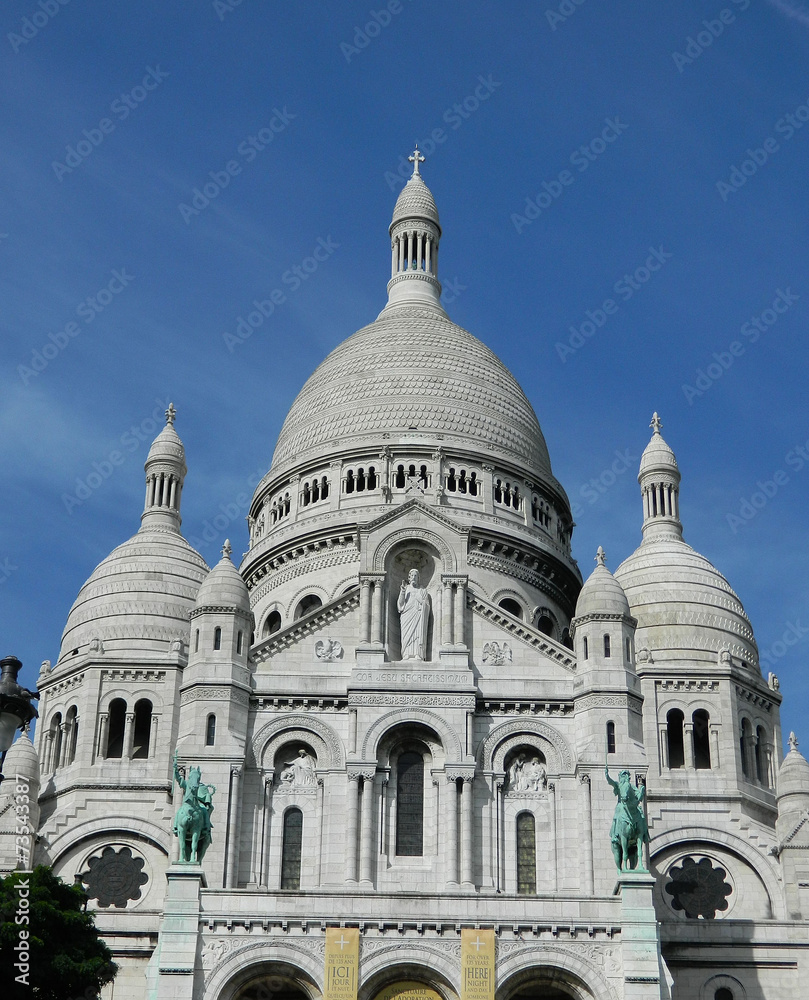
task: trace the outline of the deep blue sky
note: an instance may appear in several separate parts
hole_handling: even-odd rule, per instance
[[[563,19],[552,3],[431,3],[403,0],[363,32],[383,3],[297,4],[73,0],[48,18],[37,0],[7,0],[1,12],[0,289],[2,296],[2,460],[5,486],[0,551],[3,651],[20,655],[31,687],[42,658],[56,659],[69,605],[96,564],[139,527],[147,444],[125,436],[173,399],[190,466],[182,505],[186,538],[200,539],[205,525],[267,470],[282,419],[306,377],[329,350],[382,309],[389,270],[387,228],[399,184],[387,177],[418,140],[430,155],[422,169],[442,219],[441,276],[455,291],[449,314],[491,346],[518,377],[540,417],[556,473],[575,505],[574,550],[586,577],[600,543],[613,570],[639,543],[642,514],[635,471],[655,408],[682,469],[681,507],[687,541],[713,561],[739,593],[785,694],[782,722],[809,740],[807,509],[809,465],[793,451],[809,439],[805,389],[809,306],[806,167],[809,145],[809,7],[792,1],[584,2]],[[229,352],[222,335],[279,286],[287,298],[247,341]],[[242,169],[197,216],[178,208],[233,159]],[[297,290],[281,278],[310,254],[320,240],[340,245]],[[124,461],[79,505],[64,501],[123,442]],[[618,307],[574,352],[563,351],[572,334],[608,298]],[[727,518],[780,470],[761,511],[732,525]],[[653,247],[665,261],[646,283],[614,286],[644,265]],[[37,375],[26,370],[51,336],[66,345]],[[125,277],[100,313],[86,302],[111,282],[114,270]],[[227,530],[237,555],[247,547],[243,507]],[[780,297],[762,334],[746,324]],[[628,453],[631,468],[610,482],[615,453]],[[222,536],[200,548],[209,563],[217,557]],[[259,151],[249,138],[275,136]]]

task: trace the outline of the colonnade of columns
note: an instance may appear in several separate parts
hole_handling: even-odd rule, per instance
[[[162,507],[174,510],[179,510],[180,498],[182,483],[178,477],[170,472],[155,472],[147,477],[145,508]]]

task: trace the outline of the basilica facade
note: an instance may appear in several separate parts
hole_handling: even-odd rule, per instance
[[[107,1000],[355,1000],[571,1000],[798,1000],[809,973],[809,767],[792,736],[783,752],[777,677],[762,677],[753,631],[739,599],[719,571],[684,541],[679,508],[680,472],[656,414],[638,472],[640,546],[612,572],[601,549],[585,582],[571,553],[573,518],[533,409],[512,374],[483,343],[451,321],[441,305],[438,263],[441,223],[415,153],[413,174],[393,208],[388,302],[376,319],[335,348],[303,386],[281,429],[270,470],[257,486],[248,515],[249,548],[237,567],[228,542],[212,570],[182,536],[180,515],[187,460],[172,406],[147,458],[145,502],[139,529],[92,572],[69,613],[58,658],[42,665],[36,746],[23,734],[8,753],[4,771],[25,774],[37,799],[35,861],[82,885],[120,969]],[[14,867],[9,789],[2,786],[0,845],[5,871]],[[640,819],[623,835],[628,813]]]

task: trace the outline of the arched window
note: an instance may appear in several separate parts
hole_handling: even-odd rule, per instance
[[[517,845],[517,894],[535,895],[537,890],[536,883],[536,844],[535,817],[530,812],[523,812],[518,815],[516,825]]]
[[[396,854],[400,856],[422,856],[423,850],[424,760],[421,754],[414,751],[407,751],[400,755],[397,762],[396,823]]]
[[[72,763],[75,757],[78,735],[78,727],[77,706],[72,706],[68,711],[66,718],[67,728],[66,730],[67,748],[65,759],[66,764]]]
[[[281,889],[300,890],[300,885],[302,839],[303,815],[299,808],[291,808],[284,814],[283,829],[281,879]]]
[[[692,716],[693,728],[693,738],[694,764],[697,769],[711,769],[711,760],[709,734],[709,714],[704,708],[694,712]]]
[[[631,647],[631,639],[628,637],[626,637],[625,642],[625,647],[626,661],[630,663],[632,658]]]
[[[678,709],[671,709],[667,715],[667,735],[669,768],[675,769],[684,767],[685,760],[684,753],[684,739],[683,735],[684,713]]]
[[[242,652],[243,634],[241,630],[237,634],[237,645],[236,652],[239,656]]]
[[[499,607],[501,608],[513,616],[520,619],[522,618],[522,607],[517,601],[511,598],[505,598],[499,602]]]
[[[119,758],[123,757],[126,708],[126,703],[123,699],[117,698],[112,701],[109,706],[108,725],[107,758]]]
[[[133,759],[145,759],[149,757],[152,716],[152,703],[147,699],[141,699],[135,704],[134,717]]]
[[[732,991],[726,987],[720,987],[715,991],[714,996],[714,1000],[734,1000],[734,996]]]
[[[758,726],[756,730],[755,754],[756,776],[758,781],[763,787],[768,787],[767,765],[766,742],[766,732],[762,726]]]
[[[741,762],[743,775],[749,779],[750,775],[748,756],[748,751],[752,738],[752,725],[748,719],[743,719],[741,725],[740,746]]]
[[[272,634],[280,630],[282,621],[280,613],[276,610],[274,610],[266,617],[262,630],[262,638],[267,638]]]
[[[608,659],[611,655],[611,649],[610,638],[609,634],[604,634],[603,639],[604,657]]]
[[[215,746],[216,728],[216,715],[212,713],[207,716],[206,729],[206,738],[205,742],[206,746]]]
[[[59,764],[59,760],[61,752],[62,736],[62,717],[61,713],[56,713],[52,720],[50,729],[51,739],[51,769],[55,771]]]
[[[537,629],[541,632],[549,636],[553,637],[554,633],[554,624],[552,618],[546,613],[540,613],[537,622]]]
[[[222,628],[217,626],[214,631],[214,635],[213,650],[221,650],[221,642],[222,632]]]
[[[322,606],[322,600],[317,594],[309,594],[302,599],[297,606],[294,613],[293,619],[297,620]]]
[[[586,661],[589,657],[588,641],[587,637],[583,637],[583,657]]]
[[[613,754],[616,752],[616,746],[615,725],[614,721],[608,721],[606,724],[606,738],[607,754]]]
[[[198,653],[199,647],[199,637],[200,633],[198,628],[195,631],[195,644],[194,651]]]

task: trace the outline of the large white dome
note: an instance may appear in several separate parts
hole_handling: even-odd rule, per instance
[[[383,434],[394,440],[420,435],[505,456],[544,479],[552,475],[547,447],[535,413],[515,378],[489,348],[467,331],[450,321],[441,310],[414,306],[388,311],[336,347],[306,382],[287,415],[273,456],[273,474],[310,456],[319,458],[345,453],[346,449],[369,438],[383,444]]]

